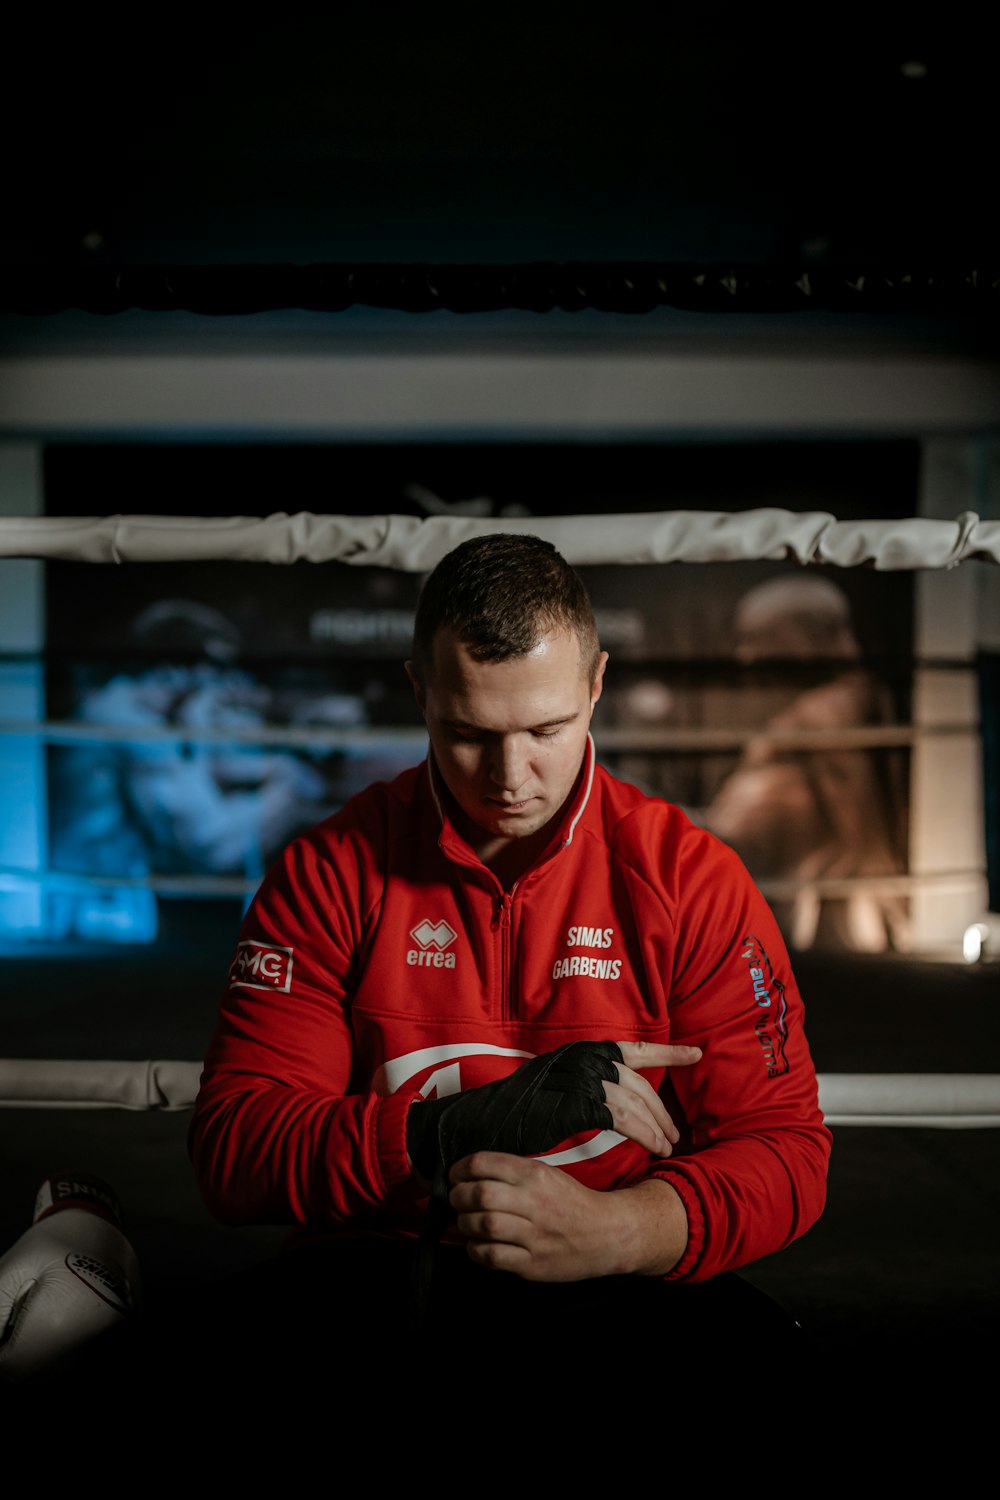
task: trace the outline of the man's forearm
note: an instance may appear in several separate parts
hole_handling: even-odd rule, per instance
[[[682,1200],[674,1188],[662,1179],[650,1179],[631,1187],[621,1189],[610,1195],[615,1203],[615,1226],[623,1256],[622,1271],[660,1277],[670,1272],[683,1256],[688,1241],[688,1219]]]

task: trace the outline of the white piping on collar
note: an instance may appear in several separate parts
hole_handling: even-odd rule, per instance
[[[592,786],[596,764],[596,750],[591,733],[588,731],[587,740],[588,744],[589,766],[584,792],[579,807],[572,820],[563,843],[563,847],[567,847],[572,841],[576,827],[587,806]]]
[[[585,785],[579,807],[573,817],[561,846],[566,848],[571,844],[576,827],[588,804],[596,767],[596,748],[591,734],[588,730],[587,743],[589,763]],[[428,778],[433,799],[438,812],[443,831],[446,819],[445,812],[436,784],[436,777],[440,774],[430,746],[427,757]]]

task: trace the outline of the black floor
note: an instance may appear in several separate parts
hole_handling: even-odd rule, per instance
[[[1000,1330],[1000,1129],[907,1128],[835,1126],[827,1211],[812,1231],[782,1252],[746,1268],[743,1274],[794,1313],[830,1364],[870,1370],[887,1358],[902,1362],[932,1359],[937,1370],[964,1369],[982,1353],[991,1353]],[[7,1058],[199,1059],[206,1045],[239,914],[226,908],[176,909],[167,915],[159,942],[145,949],[84,949],[59,956],[15,954],[1,960],[0,1033]],[[280,1229],[222,1229],[210,1219],[195,1190],[185,1154],[186,1112],[28,1109],[0,1108],[0,1255],[29,1225],[38,1182],[54,1171],[91,1171],[111,1182],[122,1200],[127,1231],[140,1260],[147,1297],[155,1299],[249,1263],[278,1247]],[[808,1028],[817,1069],[823,1072],[1000,1072],[1000,966],[924,963],[894,958],[835,958],[803,953],[794,962],[807,1004]]]

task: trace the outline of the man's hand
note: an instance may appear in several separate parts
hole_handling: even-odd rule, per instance
[[[600,1192],[586,1187],[562,1171],[539,1160],[493,1151],[476,1151],[451,1167],[449,1204],[457,1216],[457,1228],[467,1239],[470,1258],[484,1266],[539,1281],[572,1281],[596,1276],[631,1273],[665,1275],[681,1258],[687,1243],[687,1217],[680,1198],[667,1182],[652,1179],[620,1191]],[[659,1157],[669,1156],[679,1134],[660,1097],[638,1070],[692,1065],[703,1056],[700,1047],[620,1041],[621,1062],[616,1065],[619,1082],[605,1081],[603,1091],[614,1129]]]
[[[407,1121],[407,1151],[416,1170],[428,1181],[438,1176],[459,1160],[479,1149],[528,1157],[546,1151],[577,1134],[590,1129],[616,1129],[656,1155],[669,1155],[679,1135],[657,1093],[635,1069],[690,1064],[702,1056],[699,1048],[646,1043],[579,1041],[533,1058],[502,1080],[456,1095],[412,1104]]]
[[[602,1193],[586,1187],[565,1173],[538,1160],[493,1152],[477,1152],[452,1167],[450,1200],[459,1232],[467,1238],[469,1257],[479,1265],[537,1281],[560,1282],[630,1272],[663,1275],[678,1262],[687,1244],[687,1218],[680,1198],[669,1184],[655,1178],[623,1190]]]
[[[634,1070],[690,1065],[701,1059],[701,1048],[690,1046],[627,1042],[618,1042],[623,1062],[617,1066],[618,1083],[606,1082],[604,1086],[605,1102],[611,1113],[614,1129],[657,1156],[669,1156],[679,1137],[679,1133],[657,1093],[641,1074]]]

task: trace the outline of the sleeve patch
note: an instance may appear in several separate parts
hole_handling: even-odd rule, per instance
[[[290,990],[293,965],[293,948],[267,945],[251,940],[246,940],[239,943],[229,971],[229,987],[240,986],[271,991],[286,992]]]
[[[748,978],[756,1011],[754,1031],[761,1048],[768,1077],[773,1078],[787,1073],[789,1066],[785,1051],[787,1036],[787,1004],[784,984],[775,974],[769,957],[760,940],[754,935],[747,935],[742,942],[742,957],[748,965]]]

